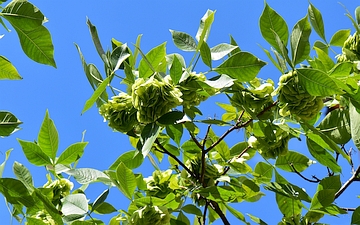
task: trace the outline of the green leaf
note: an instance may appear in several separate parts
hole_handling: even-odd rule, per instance
[[[88,204],[88,200],[87,200],[85,195],[80,193],[76,194],[72,194],[67,196],[62,199],[61,200],[63,205],[61,210],[64,216],[73,215],[83,215],[87,213],[89,209]]]
[[[23,165],[22,164],[15,161],[13,165],[13,171],[15,175],[28,189],[28,190],[32,191],[34,187],[32,177],[29,170]]]
[[[109,63],[107,58],[105,54],[105,52],[102,46],[97,32],[97,28],[93,25],[89,19],[87,17],[87,22],[86,22],[89,28],[92,39],[96,49],[99,55],[105,64],[106,65],[110,64]]]
[[[279,209],[284,216],[285,217],[295,217],[301,213],[302,205],[300,200],[296,200],[285,196],[280,194],[276,193],[276,201]]]
[[[174,125],[170,125],[166,126],[166,132],[169,136],[170,138],[174,140],[177,145],[180,146],[180,142],[183,132],[183,125],[181,124],[172,124]]]
[[[338,87],[334,81],[324,72],[320,70],[309,68],[301,68],[303,69],[298,69],[296,70],[299,78],[300,83],[303,85],[308,93],[313,96],[327,96],[335,94],[341,94],[342,92]]]
[[[0,56],[0,80],[5,79],[15,80],[19,80],[22,79],[22,78],[15,67],[12,64],[8,59],[3,56]]]
[[[282,43],[286,46],[288,41],[288,27],[284,19],[266,3],[265,2],[265,7],[260,17],[259,26],[260,24],[260,30],[262,35],[267,42],[277,50],[275,51],[281,52],[281,50],[278,45],[278,43],[274,34],[274,33],[278,35]]]
[[[179,59],[177,55],[175,55],[174,53],[173,58],[170,68],[170,76],[172,80],[172,81],[175,85],[178,84],[181,78],[183,72],[183,68],[182,64]]]
[[[206,198],[217,202],[231,202],[236,200],[237,198],[242,197],[243,197],[244,194],[240,192],[234,190],[232,187],[228,186],[210,186],[208,187],[199,189],[194,191],[194,193],[197,193]]]
[[[212,68],[212,55],[209,47],[207,43],[204,41],[201,46],[200,49],[200,53],[202,60],[204,63],[206,65],[211,68]]]
[[[327,72],[331,70],[335,65],[334,61],[332,60],[326,52],[319,48],[314,46],[314,48],[318,56],[318,58],[322,63],[324,66],[326,70],[325,72]]]
[[[246,52],[240,52],[233,55],[226,60],[220,65],[216,68],[212,69],[220,74],[224,73],[228,75],[233,78],[236,79],[241,82],[246,82],[251,80],[254,79],[262,67],[266,65],[266,63],[250,53]]]
[[[134,150],[123,153],[109,168],[111,170],[116,170],[116,169],[120,163],[123,163],[127,168],[132,169],[138,168],[142,163],[144,160],[144,159],[141,154],[136,154],[139,152],[135,150]]]
[[[25,206],[26,207],[30,207],[35,205],[35,201],[34,201],[25,185],[20,181],[12,178],[0,178],[0,191],[4,196],[6,199],[6,201],[12,204],[19,204],[19,203]]]
[[[144,128],[141,134],[141,141],[142,143],[141,152],[144,158],[147,156],[151,149],[156,139],[160,132],[160,126],[159,126],[154,123],[150,123],[152,124],[147,124]]]
[[[329,71],[329,75],[330,77],[341,78],[348,78],[350,73],[353,68],[354,63],[352,62],[348,62],[348,61],[346,62],[338,63],[333,67],[331,71]]]
[[[214,150],[215,152],[220,154],[220,155],[224,160],[225,161],[229,159],[230,157],[230,153],[228,145],[224,141],[220,141],[214,148]],[[215,144],[219,139],[219,137],[214,133],[213,129],[210,128],[208,134],[207,133],[206,147],[209,147]]]
[[[166,55],[166,41],[150,50],[140,61],[139,68],[138,67],[139,73],[139,77],[142,78],[147,78],[151,76],[154,72],[160,72],[156,70],[158,67],[160,63],[162,63]]]
[[[181,50],[186,51],[196,51],[197,47],[196,41],[188,34],[184,32],[174,31],[175,30],[170,30],[171,34],[172,34],[172,38],[175,45],[175,46]]]
[[[0,165],[0,177],[1,179],[5,166],[7,161],[9,157],[11,152],[12,152],[13,149],[8,149],[10,150],[7,150],[5,154],[5,158],[4,163],[3,161]]]
[[[250,218],[251,220],[260,225],[267,225],[267,223],[266,223],[262,220],[259,218],[252,215],[248,213],[247,214]]]
[[[204,16],[201,18],[200,23],[196,36],[198,43],[196,51],[199,51],[203,42],[205,41],[206,42],[209,35],[211,26],[214,20],[215,11],[210,10],[208,9]]]
[[[0,111],[0,137],[12,135],[11,134],[19,129],[19,125],[23,123],[17,119],[11,112],[4,111]]]
[[[233,208],[228,204],[225,204],[226,209],[228,209],[230,213],[236,217],[238,219],[248,225],[249,225],[251,224],[247,222],[244,215],[240,212]]]
[[[52,119],[50,118],[48,110],[46,110],[45,116],[42,123],[38,136],[38,144],[43,152],[50,158],[54,161],[55,159],[58,148],[59,142],[58,132]]]
[[[306,15],[306,17],[305,17],[297,22],[292,31],[290,40],[292,53],[292,61],[294,65],[295,65],[302,62],[303,61],[308,58],[310,51],[310,47],[309,38],[311,31],[311,27]]]
[[[116,170],[118,185],[119,183],[119,188],[122,193],[129,199],[131,200],[136,188],[136,178],[134,174],[131,169],[127,168],[124,163],[120,163]]]
[[[98,214],[109,214],[113,213],[117,211],[116,208],[107,202],[104,202],[102,203],[93,211]]]
[[[102,181],[106,183],[109,183],[110,180],[108,176],[104,173],[98,170],[90,168],[80,168],[76,169],[73,169],[65,171],[63,172],[74,177],[78,183],[83,184],[88,184],[94,182]]]
[[[142,34],[139,34],[137,37],[135,45],[136,47],[134,51],[134,54],[133,61],[130,62],[133,63],[129,65],[132,67],[135,67],[135,62],[136,64],[138,53],[139,55],[140,44],[142,36]]]
[[[41,149],[38,145],[32,142],[25,141],[18,139],[17,139],[20,144],[25,155],[29,162],[37,166],[42,166],[52,164],[51,160],[50,159]]]
[[[276,32],[272,30],[273,32],[274,37],[279,50],[279,52],[275,50],[273,50],[274,53],[277,58],[278,61],[283,70],[287,69],[286,65],[286,61],[292,68],[294,68],[294,64],[289,57],[287,47]]]
[[[93,105],[102,94],[105,90],[109,83],[112,77],[113,76],[109,76],[103,81],[102,82],[96,89],[90,98],[90,99],[87,100],[82,111],[82,114],[92,107]]]
[[[175,124],[175,123],[183,118],[185,114],[181,111],[172,111],[162,115],[158,120],[157,118],[157,122],[164,125],[168,125]]]
[[[312,26],[318,35],[325,41],[326,41],[325,34],[325,30],[323,20],[321,13],[311,2],[308,8],[308,15]]]
[[[211,87],[218,89],[222,89],[224,88],[231,87],[236,79],[233,79],[228,76],[224,74],[215,77],[210,80],[206,80],[205,83]]]
[[[259,45],[261,49],[262,49],[273,64],[283,75],[285,72],[285,70],[281,67],[279,62],[276,62],[274,58],[272,56],[268,50]]]
[[[349,108],[350,122],[351,132],[351,136],[354,143],[358,150],[359,148],[360,150],[360,125],[359,127],[360,119],[360,114],[351,102],[350,101]]]
[[[79,142],[71,145],[63,152],[61,154],[58,159],[57,158],[56,164],[61,164],[68,165],[80,159],[83,154],[85,148],[88,143],[89,142]]]
[[[338,30],[332,37],[330,41],[330,45],[335,46],[342,47],[344,43],[350,35],[351,30],[349,29],[345,29],[347,30]]]
[[[336,173],[341,172],[341,168],[337,163],[334,157],[327,151],[315,142],[308,138],[307,137],[306,141],[308,149],[310,153],[318,162],[332,170],[332,171]]]
[[[240,49],[239,48],[236,44],[235,46],[230,44],[224,43],[222,43],[215,46],[210,49],[211,53],[211,59],[214,60],[219,60],[221,59],[232,52],[236,49]]]
[[[183,211],[187,213],[196,215],[200,217],[202,216],[202,212],[199,208],[194,205],[190,204],[184,206],[180,209]]]
[[[106,189],[104,192],[99,195],[91,205],[91,211],[90,213],[97,209],[102,203],[104,203],[109,193],[109,189]]]
[[[268,164],[263,162],[260,162],[256,164],[253,175],[257,181],[262,182],[270,182],[272,178],[273,168],[272,166]]]
[[[40,10],[29,2],[24,0],[11,1],[1,12],[3,18],[9,21],[14,28],[18,35],[23,50],[26,55],[33,60],[40,63],[50,65],[56,68],[56,64],[53,57],[54,50],[50,34],[48,30],[42,25],[45,19],[44,15],[42,14]]]
[[[113,72],[114,72],[119,69],[123,69],[125,60],[127,60],[131,55],[129,50],[127,44],[122,44],[121,46],[117,47],[112,51],[111,56],[111,63],[114,69],[113,68]]]
[[[34,192],[37,198],[40,199],[44,206],[44,209],[50,214],[52,218],[55,222],[57,224],[62,225],[64,224],[62,218],[63,217],[59,214],[61,213],[53,204],[47,197],[46,195],[45,197],[39,189],[34,189]]]
[[[351,220],[351,224],[354,225],[360,225],[360,206],[356,208],[352,215]]]
[[[325,52],[327,55],[328,53],[329,47],[330,46],[326,44],[321,41],[318,40],[314,42],[313,47],[317,47],[318,48]]]
[[[331,176],[323,178],[320,182],[318,186],[317,191],[324,190],[328,189],[335,190],[336,193],[341,187],[343,185],[341,184],[340,175],[333,175],[335,176]]]
[[[310,209],[321,209],[321,208],[329,206],[334,200],[335,195],[336,191],[333,189],[325,189],[316,192],[311,202]]]
[[[312,164],[314,163],[314,162],[306,157],[306,156],[294,151],[289,151],[286,155],[282,156],[279,156],[276,160],[275,166],[288,172],[295,172],[292,167],[293,166],[297,172],[302,172]]]
[[[349,112],[348,110],[342,109],[335,109],[328,113],[318,126],[322,132],[331,138],[335,143],[340,144],[345,144],[350,141],[351,137],[350,121]]]
[[[357,24],[360,24],[360,7],[358,6],[355,10],[355,17]]]

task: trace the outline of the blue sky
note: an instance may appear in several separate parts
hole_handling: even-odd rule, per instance
[[[89,143],[78,167],[90,167],[102,170],[107,169],[121,153],[132,149],[126,136],[111,131],[94,107],[81,116],[81,111],[85,102],[93,93],[84,73],[74,43],[79,45],[88,63],[93,63],[102,71],[103,66],[93,45],[86,22],[87,17],[96,25],[104,48],[111,48],[110,39],[114,38],[131,46],[135,41],[138,34],[143,34],[141,48],[145,52],[167,40],[167,53],[179,52],[172,42],[169,29],[183,31],[195,36],[201,18],[207,9],[216,10],[215,19],[208,42],[209,46],[229,41],[229,33],[233,36],[242,50],[251,52],[263,60],[270,62],[258,45],[269,49],[269,45],[262,39],[258,25],[258,21],[264,6],[264,1],[218,1],[214,0],[202,1],[167,1],[163,0],[145,1],[117,1],[113,0],[103,1],[52,1],[32,0],[31,2],[39,8],[50,21],[44,25],[49,29],[53,39],[57,69],[32,62],[22,51],[15,31],[9,33],[3,28],[0,33],[5,35],[0,41],[0,54],[6,56],[16,67],[24,79],[19,81],[0,81],[0,109],[12,111],[22,122],[21,130],[7,138],[1,139],[0,158],[1,163],[7,149],[14,148],[7,165],[3,177],[13,177],[11,168],[14,161],[22,163],[28,167],[32,173],[36,186],[41,186],[46,182],[45,170],[28,164],[16,139],[35,140],[46,110],[48,110],[57,127],[60,137],[60,151],[69,145],[82,139],[82,131],[86,130],[85,139]],[[353,29],[350,20],[346,17],[344,8],[335,0],[315,0],[311,2],[323,13],[327,41],[339,29]],[[282,218],[274,203],[274,194],[266,192],[267,196],[255,204],[243,203],[234,206],[244,213],[250,213],[260,217],[269,224],[274,224]],[[284,17],[290,28],[307,13],[308,1],[268,0],[268,4]],[[338,201],[342,207],[357,207],[360,202],[357,198],[356,183]],[[269,63],[260,73],[261,78],[272,78],[276,81],[281,74]],[[113,204],[117,208],[127,208],[127,201],[113,188],[110,192]],[[4,201],[0,201],[0,217],[3,224],[10,224],[10,219]],[[95,199],[106,187],[99,183],[89,189],[88,198]],[[350,221],[351,213],[338,219],[329,217],[322,222],[346,224]],[[209,105],[203,105],[204,116],[213,116],[222,112]],[[352,13],[358,4],[352,0],[343,0],[342,4]],[[290,148],[305,153],[305,145],[300,142],[291,142]],[[317,172],[315,164],[314,169],[304,174],[322,177],[324,173]],[[341,177],[343,182],[350,178],[349,169],[345,169]],[[240,136],[232,135],[228,141],[230,146],[237,142]],[[147,163],[139,169],[147,173],[153,168]],[[304,186],[312,195],[316,186]],[[359,165],[359,155],[355,155],[354,164]],[[293,174],[288,180],[300,181]],[[313,41],[318,38],[314,31],[311,36]],[[184,53],[188,63],[192,55]],[[229,217],[232,222],[234,217]],[[339,53],[340,49],[334,49]],[[214,97],[212,104],[216,101]]]

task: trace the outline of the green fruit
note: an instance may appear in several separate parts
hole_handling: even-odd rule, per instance
[[[135,211],[132,215],[129,222],[130,225],[162,225],[169,224],[171,218],[167,208],[164,206],[157,206],[147,205]]]
[[[104,118],[104,119],[109,121],[109,126],[115,130],[121,132],[126,133],[133,129],[138,123],[136,115],[137,111],[132,104],[132,97],[125,93],[121,93],[117,96],[113,96],[111,100],[104,104],[100,107],[99,112]]]

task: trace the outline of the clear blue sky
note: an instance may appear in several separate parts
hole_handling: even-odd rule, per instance
[[[14,148],[5,170],[4,177],[14,177],[11,168],[14,161],[22,163],[28,167],[32,173],[36,186],[41,186],[46,182],[45,169],[29,165],[16,139],[35,140],[46,110],[49,109],[51,118],[55,121],[60,137],[60,151],[69,145],[82,139],[82,131],[86,130],[85,140],[90,142],[87,147],[78,167],[90,167],[102,170],[107,169],[121,153],[132,149],[126,136],[119,133],[112,132],[94,107],[82,116],[81,111],[85,102],[92,95],[92,90],[86,78],[74,43],[79,45],[88,63],[94,63],[102,71],[103,66],[93,45],[86,22],[87,16],[97,28],[104,48],[111,48],[110,41],[112,37],[122,42],[134,43],[138,34],[143,34],[141,46],[144,52],[167,40],[167,53],[180,52],[173,45],[169,29],[187,32],[195,36],[200,20],[207,9],[217,10],[208,42],[210,46],[229,41],[229,33],[233,36],[242,50],[251,52],[263,60],[270,62],[257,44],[269,49],[269,45],[262,39],[258,25],[258,21],[264,6],[264,1],[238,1],[234,0],[222,1],[215,0],[201,1],[167,1],[163,0],[145,1],[117,1],[113,0],[103,1],[55,1],[31,0],[41,10],[50,21],[45,25],[49,30],[53,39],[57,69],[36,63],[27,58],[21,49],[16,33],[13,31],[9,33],[3,28],[0,33],[6,34],[0,41],[0,54],[6,56],[16,67],[24,79],[20,81],[0,81],[0,109],[12,111],[22,122],[21,130],[9,137],[1,140],[0,151],[0,161],[2,163],[6,149]],[[344,8],[335,0],[315,0],[311,2],[323,13],[327,41],[339,29],[353,29],[350,20],[346,17]],[[255,204],[242,203],[234,206],[244,213],[250,213],[260,217],[269,224],[276,224],[282,217],[276,206],[273,193],[264,192],[268,195]],[[268,0],[268,4],[284,17],[290,28],[307,13],[308,1]],[[337,202],[344,207],[357,207],[360,202],[357,197],[356,182]],[[110,190],[111,202],[117,208],[127,209],[128,201],[114,188]],[[272,77],[276,83],[280,73],[270,64],[259,73],[262,78]],[[88,189],[88,197],[93,201],[106,187],[100,183]],[[4,201],[0,201],[0,212],[1,224],[10,224],[10,219]],[[350,222],[351,214],[338,218],[332,217],[322,221],[333,224],[346,224]],[[204,116],[212,116],[221,112],[206,104],[203,108]],[[342,2],[352,14],[357,5],[355,0],[343,0]],[[305,152],[304,144],[300,142],[291,142],[290,149]],[[316,165],[304,175],[323,177],[324,173],[316,171]],[[234,135],[228,140],[230,146],[240,140],[241,135]],[[343,183],[351,176],[347,167],[341,177]],[[316,186],[311,184],[305,184],[305,188],[312,195]],[[147,163],[139,169],[147,173],[153,168]],[[295,174],[287,178],[291,181],[298,181]],[[355,155],[354,164],[359,165],[359,155]],[[317,39],[316,32],[312,32],[312,40]],[[230,216],[230,221],[236,221]],[[191,53],[184,56],[191,57]],[[300,181],[299,185],[305,182]]]

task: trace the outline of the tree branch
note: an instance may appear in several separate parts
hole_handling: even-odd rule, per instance
[[[337,199],[347,188],[352,182],[356,180],[358,175],[359,175],[360,171],[360,166],[359,166],[348,181],[346,181],[342,187],[340,189],[335,195],[335,199]]]
[[[314,176],[312,177],[316,180],[312,180],[305,177],[299,172],[297,171],[293,164],[294,163],[291,163],[289,164],[293,171],[298,175],[305,180],[309,182],[316,183],[320,183],[318,182],[322,181]]]
[[[206,188],[206,183],[205,185],[204,180],[206,167],[205,156],[206,158],[205,146],[208,136],[208,135],[210,131],[211,125],[209,125],[206,132],[206,133],[203,141],[202,148],[201,154],[202,152],[201,159],[201,167],[200,182],[204,188],[205,186]]]
[[[224,224],[225,225],[230,225],[230,222],[229,222],[217,203],[215,201],[211,201],[211,199],[209,202],[209,206],[219,215],[221,219]]]
[[[355,211],[357,209],[353,208],[347,208],[341,207],[342,210],[349,211]]]
[[[167,150],[159,141],[160,140],[156,139],[155,142],[163,152],[164,153],[170,156],[171,157],[183,167],[192,177],[197,178],[195,174],[188,168],[185,165],[185,164],[174,155]]]

